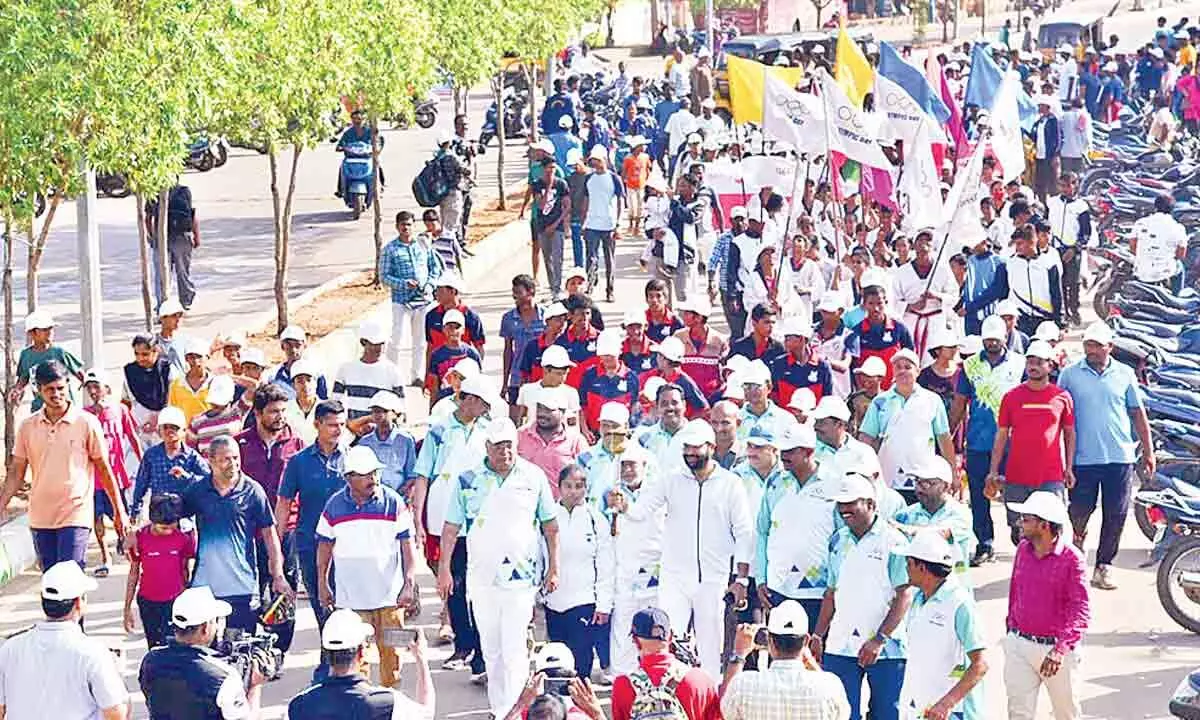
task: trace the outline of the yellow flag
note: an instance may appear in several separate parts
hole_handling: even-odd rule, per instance
[[[836,48],[836,56],[834,74],[837,83],[855,105],[861,108],[865,94],[873,93],[874,70],[858,45],[848,34],[843,26],[839,31]]]
[[[793,87],[803,78],[803,69],[796,67],[782,67],[770,66],[754,61],[729,55],[727,61],[730,101],[733,118],[736,123],[762,122],[766,72],[770,72],[772,76]]]

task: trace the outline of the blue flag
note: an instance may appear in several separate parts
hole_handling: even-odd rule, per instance
[[[923,72],[919,69],[903,59],[893,46],[886,42],[879,42],[879,61],[877,69],[878,73],[903,88],[923,110],[943,124],[949,120],[950,112],[936,91],[932,88]]]
[[[972,50],[971,65],[965,97],[965,104],[978,106],[990,110],[993,102],[999,90],[1004,72],[991,57],[988,43],[976,43]],[[1037,118],[1037,109],[1029,95],[1022,90],[1018,96],[1018,105],[1022,128],[1029,132]]]

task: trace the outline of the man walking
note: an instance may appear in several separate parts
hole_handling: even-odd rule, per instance
[[[191,190],[186,186],[177,184],[169,191],[167,214],[167,268],[174,273],[176,282],[176,294],[185,310],[190,308],[197,294],[191,273],[192,252],[200,246],[200,229],[193,204]],[[145,208],[145,222],[148,241],[154,258],[152,264],[154,279],[156,303],[161,305],[166,298],[166,278],[161,277],[157,251],[160,234],[158,230],[159,212],[159,200],[155,198],[147,202]]]
[[[425,358],[424,339],[424,311],[432,299],[432,282],[442,274],[443,267],[439,256],[432,248],[416,241],[412,234],[413,216],[409,211],[400,211],[396,217],[397,236],[383,248],[380,261],[380,280],[391,289],[392,324],[391,331],[391,361],[401,368],[404,379],[415,387],[423,383],[422,365]],[[408,364],[400,362],[400,350],[406,346],[410,350]]]
[[[1101,501],[1102,521],[1092,586],[1106,590],[1116,589],[1111,564],[1117,553],[1130,502],[1132,466],[1136,459],[1134,434],[1140,447],[1141,462],[1147,477],[1153,477],[1156,466],[1149,424],[1138,390],[1138,381],[1132,368],[1111,359],[1113,332],[1103,321],[1088,327],[1083,339],[1085,357],[1064,369],[1059,376],[1058,385],[1069,394],[1075,408],[1073,467],[1076,481],[1070,492],[1070,511],[1075,545],[1082,549],[1087,533],[1088,520]]]
[[[608,155],[603,146],[596,145],[590,152],[589,161],[592,171],[586,182],[586,193],[584,197],[583,222],[583,232],[586,248],[586,264],[588,287],[598,287],[598,250],[603,249],[606,277],[606,301],[612,303],[614,298],[613,259],[617,227],[624,202],[624,186],[619,177],[608,169]]]

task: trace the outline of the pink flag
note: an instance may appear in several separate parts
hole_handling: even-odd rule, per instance
[[[886,169],[864,166],[860,181],[860,191],[864,198],[876,201],[881,205],[895,210],[899,209],[895,199],[894,180],[891,172]]]
[[[941,97],[951,114],[946,124],[947,134],[956,149],[956,157],[966,157],[967,139],[961,109],[950,90],[942,67],[934,55],[931,49],[926,64],[926,75],[934,86],[938,88]]]

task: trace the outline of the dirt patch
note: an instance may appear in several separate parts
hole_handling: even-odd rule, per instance
[[[518,214],[524,194],[524,186],[520,190],[509,194],[506,201],[506,209],[502,210],[498,209],[498,201],[494,199],[488,201],[485,207],[472,209],[467,235],[468,244],[474,244],[516,219]]]

